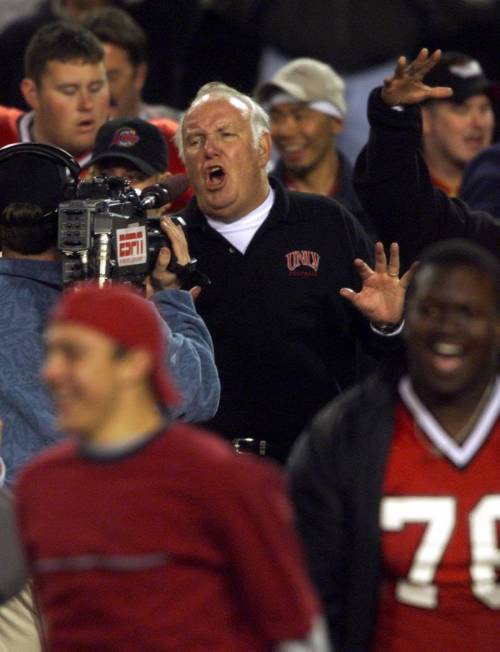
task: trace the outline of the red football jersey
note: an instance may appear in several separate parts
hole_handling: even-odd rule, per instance
[[[22,141],[22,138],[18,130],[18,123],[23,114],[21,110],[15,108],[3,106],[0,105],[0,147]]]
[[[500,427],[498,416],[499,391],[498,386],[479,421],[462,446],[457,445],[428,413],[415,418],[403,404],[397,408],[393,443],[387,464],[380,513],[384,578],[373,650],[377,652],[456,652],[497,652],[500,648]]]

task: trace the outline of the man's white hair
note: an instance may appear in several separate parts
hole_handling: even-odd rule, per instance
[[[202,101],[206,101],[214,99],[223,99],[231,102],[237,108],[241,108],[242,113],[246,110],[251,128],[255,147],[257,147],[263,134],[270,133],[270,124],[269,117],[265,110],[254,100],[249,96],[221,82],[209,82],[201,87],[198,91],[195,97],[185,112],[181,116],[179,125],[174,138],[181,159],[185,162],[183,140],[183,127],[186,116],[192,108]]]

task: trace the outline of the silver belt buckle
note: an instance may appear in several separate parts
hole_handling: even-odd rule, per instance
[[[265,456],[267,452],[267,442],[264,440],[259,440],[249,437],[244,438],[234,438],[232,441],[233,448],[235,449],[236,454],[242,455],[247,454],[256,454],[260,456]]]

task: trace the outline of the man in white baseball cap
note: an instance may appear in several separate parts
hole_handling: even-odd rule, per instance
[[[272,138],[280,157],[272,173],[282,180],[291,189],[333,197],[356,214],[360,209],[351,181],[352,169],[348,159],[336,148],[336,138],[342,130],[346,113],[345,85],[342,79],[329,65],[311,58],[300,58],[293,60],[277,71],[271,79],[257,87],[255,94],[257,100],[270,113]]]

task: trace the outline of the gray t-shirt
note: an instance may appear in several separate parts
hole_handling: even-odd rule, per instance
[[[11,494],[5,489],[0,489],[0,605],[19,593],[26,583],[27,579],[26,565],[19,538],[14,515],[13,510]]]

